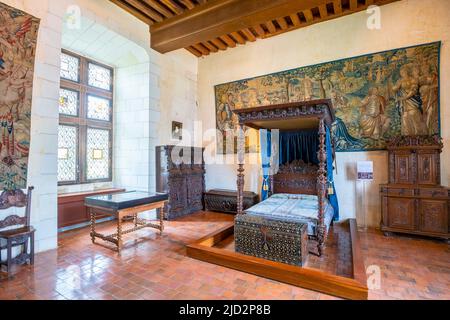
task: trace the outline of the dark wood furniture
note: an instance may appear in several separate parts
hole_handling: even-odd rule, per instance
[[[443,146],[442,140],[437,136],[424,136],[422,137],[399,137],[392,140],[388,143],[389,159],[389,183],[380,186],[382,214],[381,228],[387,236],[391,232],[395,232],[420,235],[445,239],[450,239],[450,189],[441,186],[440,156]]]
[[[145,228],[157,228],[162,235],[164,228],[164,209],[169,195],[162,193],[133,192],[129,192],[99,195],[85,198],[85,204],[89,209],[91,220],[91,239],[93,244],[97,238],[113,243],[116,247],[114,248],[120,253],[123,246],[123,235]],[[117,233],[109,235],[100,234],[96,230],[96,215],[99,211],[104,214],[108,214],[116,218],[117,224]],[[147,211],[156,209],[160,211],[159,217],[160,225],[150,222],[149,220],[139,218],[137,214]],[[125,230],[122,229],[123,218],[132,216],[134,225],[132,228]]]
[[[116,193],[125,191],[125,189],[119,189],[116,188],[112,189],[106,189],[94,191],[77,193],[58,194],[58,228],[61,228],[71,226],[82,223],[89,222],[90,220],[90,215],[87,208],[85,206],[85,198],[88,196],[92,196],[104,194]],[[100,213],[98,218],[101,218]]]
[[[205,206],[205,210],[236,214],[237,212],[237,191],[228,190],[220,189],[214,189],[210,190],[204,194]],[[245,191],[243,197],[243,206],[244,210],[249,208],[259,202],[259,197],[255,192]]]
[[[158,146],[156,149],[156,191],[166,193],[169,195],[166,219],[170,220],[193,213],[198,211],[203,210],[203,195],[205,191],[205,165],[203,155],[204,148],[169,146]]]
[[[23,264],[28,261],[32,266],[34,263],[34,239],[35,229],[30,225],[31,213],[31,203],[33,187],[29,187],[26,195],[20,190],[4,191],[0,196],[0,210],[7,209],[13,207],[25,207],[25,215],[21,217],[17,215],[10,215],[0,222],[0,230],[7,228],[6,230],[0,232],[0,267],[5,264],[9,275],[13,264]],[[12,249],[16,247],[21,247],[21,252],[15,257],[13,257]],[[2,250],[7,250],[7,258],[3,263],[1,254]]]
[[[279,193],[313,194],[318,196],[319,220],[314,236],[309,236],[310,242],[316,244],[317,252],[311,252],[321,255],[327,232],[324,219],[325,213],[325,200],[327,196],[327,164],[326,135],[326,127],[330,128],[335,120],[335,116],[331,100],[327,99],[282,104],[240,109],[232,111],[238,116],[240,129],[238,139],[238,172],[237,176],[238,204],[238,214],[243,214],[244,160],[244,145],[245,141],[243,127],[247,126],[257,130],[264,129],[279,129],[288,131],[318,128],[318,136],[319,142],[318,155],[319,165],[316,167],[301,163],[281,169],[279,173],[271,177],[272,193]]]

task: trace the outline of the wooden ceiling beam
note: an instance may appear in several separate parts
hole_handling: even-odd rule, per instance
[[[288,28],[288,24],[285,19],[286,18],[277,18],[276,20],[278,24],[282,30],[287,30]]]
[[[226,35],[223,35],[219,37],[221,40],[225,42],[228,46],[233,48],[236,47],[236,43],[230,36]]]
[[[193,47],[192,46],[184,48],[193,54],[198,57],[202,57],[202,53]]]
[[[256,41],[256,37],[250,29],[246,28],[245,27],[242,31],[243,35],[244,34],[248,41],[252,42]]]
[[[300,26],[301,24],[300,18],[299,17],[297,13],[293,14],[291,14],[290,17],[292,22],[294,26]]]
[[[188,9],[193,9],[196,5],[190,0],[180,0],[182,4],[183,3]]]
[[[212,44],[213,44],[218,48],[220,49],[218,50],[226,50],[227,48],[226,42],[225,44],[221,39],[215,38],[217,39],[214,39],[210,40]]]
[[[198,51],[202,53],[202,55],[209,55],[210,51],[202,44],[194,44],[193,47]]]
[[[154,21],[148,16],[135,8],[124,2],[120,0],[109,0],[118,6],[138,19],[151,26],[152,25],[154,24]]]
[[[255,30],[259,37],[264,37],[266,33],[264,29],[262,28],[260,24],[253,26],[254,31]]]
[[[275,33],[277,31],[276,27],[272,21],[267,21],[265,24],[270,33]]]
[[[158,22],[162,22],[165,18],[160,14],[151,8],[147,6],[141,2],[137,0],[125,0],[126,3],[144,13],[155,21]]]
[[[210,42],[208,41],[204,42],[201,44],[204,45],[210,52],[214,52],[214,53],[219,51],[219,49],[214,45]]]
[[[174,12],[179,15],[183,14],[185,10],[175,2],[172,0],[159,0],[162,2],[170,9]]]
[[[154,0],[143,0],[146,4],[167,18],[170,18],[174,16],[174,13],[159,3],[158,1]]]
[[[342,14],[342,5],[341,0],[335,0],[333,1],[334,13],[338,15]]]
[[[241,44],[245,44],[246,42],[246,40],[237,32],[233,32],[232,31],[231,36],[237,43]]]
[[[177,16],[151,26],[151,34],[152,48],[159,52],[163,53],[190,46],[193,43],[199,43],[259,24],[266,23],[277,18],[288,16],[294,12],[299,12],[313,8],[321,4],[327,3],[330,0],[304,0],[300,1],[284,0],[213,0],[185,12]],[[174,4],[174,0],[161,0],[172,9],[176,10]]]
[[[319,11],[321,18],[322,19],[326,18],[328,15],[328,11],[326,5],[320,5],[319,7]]]
[[[357,9],[358,5],[358,0],[350,0],[350,11],[351,9],[353,11]]]
[[[312,10],[304,10],[303,13],[305,17],[305,18],[308,23],[313,21],[314,17],[313,19],[313,15],[311,11]]]

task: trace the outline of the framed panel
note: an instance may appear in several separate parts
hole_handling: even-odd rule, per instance
[[[61,55],[61,63],[60,74],[61,78],[75,82],[79,82],[80,80],[80,60],[78,57],[62,52]]]
[[[79,92],[72,90],[64,88],[60,88],[59,109],[59,114],[65,115],[68,116],[78,116],[79,108]]]
[[[111,121],[111,100],[107,99],[97,96],[87,94],[87,118],[96,120],[107,121]]]
[[[112,73],[111,69],[91,62],[88,62],[88,85],[92,87],[110,91],[112,87]]]

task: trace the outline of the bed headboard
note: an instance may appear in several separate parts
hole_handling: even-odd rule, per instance
[[[271,181],[272,193],[304,194],[317,195],[317,178],[319,166],[312,164],[307,164],[301,160],[295,160],[288,164],[280,166],[278,173],[271,177]]]

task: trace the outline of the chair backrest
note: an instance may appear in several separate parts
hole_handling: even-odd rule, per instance
[[[20,189],[15,190],[3,191],[0,197],[0,210],[4,210],[13,207],[25,207],[25,216],[21,217],[17,215],[10,215],[0,222],[0,229],[18,225],[30,226],[31,208],[31,202],[32,192],[34,188],[32,186],[28,188],[28,193],[26,194]]]

